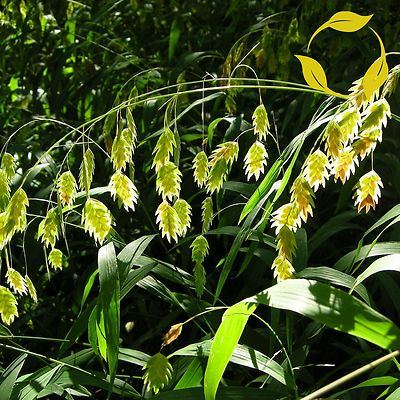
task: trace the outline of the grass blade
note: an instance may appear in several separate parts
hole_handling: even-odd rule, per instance
[[[1,379],[2,381],[0,385],[0,400],[9,400],[14,386],[17,378],[22,368],[27,357],[27,354],[22,354],[14,360],[3,372],[1,375]]]
[[[107,342],[107,358],[110,376],[110,392],[112,389],[112,385],[116,375],[117,370],[119,346],[120,326],[120,310],[119,306],[120,300],[120,294],[119,273],[115,251],[113,244],[110,243],[100,248],[98,256],[99,277],[100,283],[99,304],[104,317],[105,334]]]

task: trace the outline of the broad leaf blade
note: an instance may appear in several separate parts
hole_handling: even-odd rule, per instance
[[[357,277],[353,285],[353,288],[361,284],[364,280],[373,275],[379,272],[386,271],[395,271],[400,272],[400,254],[393,254],[386,256],[382,257],[375,261],[362,273]]]
[[[294,311],[337,330],[362,338],[384,349],[396,348],[400,347],[400,329],[390,320],[359,300],[349,294],[325,284],[314,281],[302,279],[293,279],[284,281],[244,301],[252,303],[263,304],[276,308]]]
[[[216,334],[211,347],[210,354],[205,374],[204,385],[205,400],[214,400],[219,382],[243,331],[249,317],[253,313],[256,308],[255,304],[250,305],[245,303],[238,303],[228,309],[223,315],[221,324]]]
[[[115,251],[113,244],[110,243],[100,248],[98,257],[99,277],[100,283],[99,304],[104,317],[104,324],[107,343],[107,358],[110,376],[110,387],[111,389],[117,370],[119,345],[120,327],[120,310],[119,306],[120,298],[120,294],[119,273]]]

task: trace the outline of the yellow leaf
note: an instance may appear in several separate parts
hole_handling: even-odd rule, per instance
[[[310,57],[298,55],[295,55],[299,60],[302,66],[303,75],[305,80],[308,84],[312,88],[326,92],[330,90],[327,85],[327,79],[324,71],[321,65],[317,61]]]
[[[384,46],[382,41],[378,34],[371,28],[370,28],[374,33],[377,37],[379,41],[381,50],[381,54],[380,58],[375,61],[369,68],[362,79],[362,85],[364,89],[365,98],[370,99],[375,91],[379,89],[383,85],[386,80],[388,76],[388,66],[386,60],[386,54]]]
[[[343,32],[354,32],[359,30],[367,24],[371,18],[372,18],[373,14],[367,16],[363,16],[349,11],[341,11],[334,14],[328,21],[323,24],[315,31],[310,40],[308,46],[308,50],[312,41],[316,35],[325,29],[330,28]]]
[[[303,75],[305,80],[311,88],[322,91],[330,95],[334,96],[338,96],[342,98],[349,97],[342,94],[333,91],[328,87],[327,83],[327,79],[324,71],[322,67],[319,62],[310,57],[306,56],[299,55],[295,55],[299,60],[302,66]]]

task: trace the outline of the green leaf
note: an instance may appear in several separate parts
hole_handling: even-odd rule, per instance
[[[268,374],[284,385],[294,389],[294,383],[286,373],[283,367],[273,360],[262,353],[248,346],[237,344],[230,358],[229,362],[258,370]],[[178,356],[208,356],[210,352],[212,343],[213,343],[210,339],[205,341],[191,344],[171,354],[169,357]]]
[[[67,334],[64,339],[67,340],[61,344],[59,351],[59,356],[65,353],[67,349],[71,347],[76,340],[84,333],[87,328],[89,318],[95,306],[95,301],[92,301],[73,323]]]
[[[181,32],[180,25],[176,19],[172,22],[172,23],[170,31],[169,40],[168,56],[168,60],[171,61],[175,53],[175,50],[179,40]]]
[[[244,301],[252,303],[263,304],[276,308],[294,311],[337,330],[362,338],[384,349],[398,348],[400,344],[400,329],[390,320],[356,298],[340,290],[319,282],[302,279],[294,279],[282,282]]]
[[[228,309],[223,315],[221,324],[216,334],[211,347],[210,354],[205,373],[204,388],[205,400],[214,400],[218,386],[224,371],[233,353],[249,317],[255,310],[257,306],[254,304],[238,303]]]
[[[364,339],[385,349],[398,348],[400,344],[400,329],[390,320],[354,297],[340,290],[319,282],[301,279],[289,279],[269,288],[258,294],[232,306],[225,312],[223,321],[218,329],[211,349],[206,371],[204,385],[205,400],[214,400],[219,382],[234,349],[238,342],[249,317],[255,310],[258,304],[262,304],[272,307],[296,312],[335,329]]]
[[[151,357],[147,354],[140,351],[127,348],[120,348],[119,351],[119,360],[143,367],[148,361]]]
[[[117,371],[119,344],[120,322],[120,291],[119,274],[115,252],[114,245],[110,243],[99,249],[98,260],[100,286],[99,299],[99,307],[104,315],[105,336],[107,343],[107,358],[110,376],[110,391]]]
[[[124,247],[120,252],[117,257],[119,263],[122,263],[125,268],[121,274],[121,283],[123,283],[127,274],[129,270],[143,253],[156,235],[151,235],[143,236],[131,242]]]
[[[99,271],[96,269],[90,276],[85,286],[81,301],[80,312],[83,310],[83,307],[89,295]]]
[[[316,267],[314,268],[307,268],[296,274],[296,278],[304,278],[308,279],[323,280],[335,285],[344,287],[350,289],[354,287],[356,279],[353,277],[343,272],[327,267]],[[366,303],[370,305],[370,299],[367,291],[365,287],[362,285],[356,288],[355,291]]]
[[[38,394],[44,389],[52,382],[56,379],[56,375],[57,375],[62,367],[62,365],[58,365],[48,371],[41,374],[36,377],[31,381],[28,382],[27,385],[22,388],[19,385],[18,388],[17,393],[13,392],[11,399],[25,400],[32,400],[36,399]]]
[[[362,273],[357,277],[352,287],[352,289],[356,288],[359,285],[366,279],[375,274],[379,272],[386,271],[395,271],[400,272],[400,254],[392,254],[380,258],[375,261]]]
[[[27,354],[22,354],[14,360],[3,372],[0,377],[1,381],[0,388],[0,400],[9,400],[14,386],[17,378],[22,368],[27,357]]]
[[[342,271],[348,268],[355,263],[366,258],[383,255],[396,254],[400,254],[400,242],[380,242],[382,243],[371,244],[363,246],[359,249],[352,251],[340,258],[336,263],[334,267],[337,269]]]
[[[197,387],[201,386],[201,382],[203,378],[203,371],[201,362],[198,358],[194,358],[191,362],[185,371],[183,375],[175,386],[173,391],[180,389],[184,389],[193,387]]]

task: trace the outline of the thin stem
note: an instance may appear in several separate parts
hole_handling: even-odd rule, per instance
[[[376,360],[371,362],[356,370],[334,381],[312,393],[302,398],[301,400],[311,400],[319,398],[322,395],[353,379],[366,372],[391,359],[400,355],[400,351],[396,350]]]

